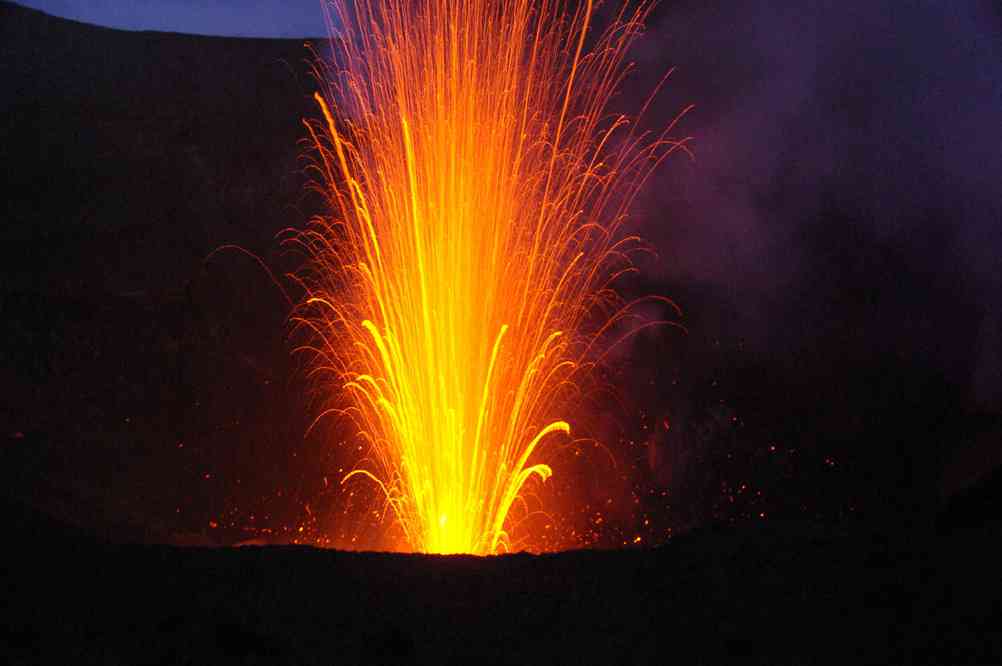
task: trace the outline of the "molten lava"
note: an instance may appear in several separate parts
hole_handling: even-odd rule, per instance
[[[632,312],[611,288],[615,279],[632,269],[631,254],[643,248],[638,238],[620,234],[628,208],[655,164],[684,143],[638,131],[628,118],[607,112],[608,102],[626,72],[625,52],[640,30],[651,5],[623,8],[610,27],[587,49],[594,10],[591,0],[572,10],[563,0],[336,0],[328,6],[335,58],[317,66],[325,92],[316,96],[324,121],[306,123],[317,152],[316,165],[331,211],[291,238],[309,257],[299,279],[307,294],[292,319],[309,340],[302,346],[327,403],[321,415],[339,414],[354,422],[365,453],[342,483],[374,483],[382,490],[383,510],[400,528],[410,550],[437,553],[495,553],[530,544],[531,536],[513,535],[508,512],[529,486],[551,476],[549,451],[568,438],[590,373]]]

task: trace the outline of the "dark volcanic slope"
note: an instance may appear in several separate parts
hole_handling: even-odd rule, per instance
[[[0,1],[0,190],[0,267],[0,479],[9,494],[28,498],[79,524],[112,529],[129,538],[165,538],[170,532],[202,530],[228,506],[253,504],[217,484],[223,466],[228,485],[246,489],[247,497],[296,493],[297,476],[287,468],[306,428],[302,386],[294,386],[284,337],[287,305],[264,271],[241,254],[224,253],[203,261],[218,246],[234,242],[263,257],[279,274],[284,267],[274,235],[287,226],[302,226],[317,205],[308,198],[301,154],[302,118],[312,113],[308,52],[302,41],[212,38],[161,33],[116,31],[75,23]]]
[[[164,33],[116,31],[83,25],[0,2],[0,112],[5,121],[0,128],[5,154],[2,176],[5,184],[3,239],[5,287],[42,288],[53,286],[94,295],[176,287],[195,272],[206,253],[223,242],[266,242],[276,229],[297,221],[293,205],[303,193],[296,141],[304,134],[298,120],[311,110],[307,100],[313,89],[305,63],[308,54],[302,41],[210,38]]]
[[[1001,533],[996,526],[939,540],[834,535],[795,528],[692,534],[654,550],[572,552],[549,556],[437,557],[349,553],[294,547],[197,549],[156,546],[104,546],[61,535],[46,524],[44,542],[30,539],[30,520],[20,520],[0,579],[6,603],[0,647],[12,663],[420,663],[714,664],[735,662],[772,664],[995,663],[1002,652],[997,566]],[[4,506],[6,525],[19,509]]]

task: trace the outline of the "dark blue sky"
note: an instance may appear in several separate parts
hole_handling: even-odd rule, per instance
[[[155,30],[210,35],[299,38],[320,36],[326,34],[320,0],[130,0],[126,2],[119,0],[15,0],[20,4],[38,9],[54,15],[97,25],[130,30]]]

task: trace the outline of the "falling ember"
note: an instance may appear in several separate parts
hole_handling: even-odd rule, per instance
[[[553,446],[568,439],[591,370],[600,363],[637,303],[624,303],[611,288],[616,278],[632,270],[631,254],[644,248],[638,238],[619,234],[632,200],[657,163],[684,143],[637,131],[627,118],[608,113],[607,104],[626,71],[625,52],[640,30],[651,5],[623,8],[608,30],[586,49],[594,5],[590,1],[573,10],[560,0],[385,0],[336,0],[328,6],[335,60],[318,66],[325,92],[316,96],[324,121],[307,124],[317,152],[316,164],[331,211],[289,239],[309,258],[298,278],[307,294],[292,318],[309,340],[302,347],[327,406],[320,416],[342,415],[354,422],[367,455],[341,484],[374,483],[386,498],[381,510],[398,524],[410,550],[437,553],[496,553],[527,542],[522,535],[514,540],[508,511],[532,483],[550,478]]]

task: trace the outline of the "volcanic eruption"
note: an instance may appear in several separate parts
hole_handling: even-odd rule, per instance
[[[553,475],[551,450],[570,439],[606,352],[626,333],[658,322],[638,320],[635,305],[616,294],[614,282],[634,269],[633,254],[646,248],[640,238],[622,233],[632,201],[658,163],[686,143],[669,137],[674,122],[661,133],[644,132],[631,118],[610,111],[610,100],[628,71],[627,50],[641,32],[650,3],[625,4],[599,36],[589,34],[595,20],[595,3],[557,0],[357,0],[335,0],[326,6],[333,56],[315,67],[323,91],[315,95],[323,120],[307,122],[318,180],[330,210],[287,238],[307,259],[297,278],[306,294],[291,317],[323,405],[317,418],[344,418],[352,425],[361,453],[341,480],[344,487],[367,483],[380,488],[381,506],[371,507],[400,529],[402,549],[422,552],[491,554],[521,548],[546,549],[532,534],[515,533],[509,513],[526,490]]]

